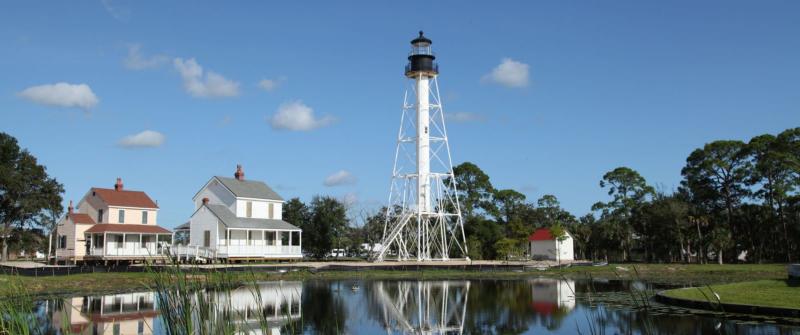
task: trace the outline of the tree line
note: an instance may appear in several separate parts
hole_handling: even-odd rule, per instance
[[[573,237],[576,257],[593,260],[661,262],[793,262],[800,259],[800,128],[791,128],[776,135],[768,134],[756,136],[747,142],[736,140],[722,140],[711,142],[691,152],[680,172],[682,179],[679,186],[672,190],[658,189],[631,167],[617,167],[607,172],[599,179],[598,186],[607,192],[608,197],[595,203],[589,212],[578,216],[564,209],[555,195],[547,194],[531,202],[519,190],[495,188],[488,175],[473,163],[466,162],[454,167],[470,259],[503,259],[526,256],[528,239],[535,229],[545,227],[557,231],[567,230]],[[381,240],[386,208],[362,218],[360,227],[343,226],[341,245],[355,248],[360,242],[377,243]]]
[[[530,203],[524,194],[512,189],[498,189],[493,186],[488,175],[473,163],[465,162],[454,168],[460,195],[470,258],[475,259],[498,259],[523,255],[527,249],[527,238],[536,228],[549,227],[557,230],[566,229],[574,238],[576,257],[597,260],[662,262],[706,262],[713,258],[720,263],[727,261],[766,262],[794,262],[800,257],[800,128],[792,128],[775,135],[767,134],[754,137],[750,141],[724,140],[714,141],[692,151],[681,171],[682,180],[676,190],[658,189],[647,182],[643,176],[630,167],[618,167],[604,174],[599,181],[599,187],[607,191],[608,197],[594,204],[590,212],[577,216],[563,209],[555,195],[545,195]]]
[[[488,175],[473,163],[466,162],[454,167],[470,259],[505,259],[525,256],[528,238],[535,229],[543,227],[567,231],[573,236],[576,257],[593,260],[667,262],[791,262],[800,260],[800,128],[790,128],[776,135],[768,134],[756,136],[747,142],[736,140],[714,141],[692,151],[680,173],[683,179],[675,190],[660,189],[648,183],[642,175],[630,167],[617,167],[604,174],[598,184],[609,196],[593,205],[588,213],[578,216],[562,208],[556,196],[548,193],[531,202],[519,190],[494,188]],[[63,186],[47,174],[44,167],[10,135],[0,132],[0,232],[3,259],[7,259],[9,250],[41,251],[51,240],[44,236],[54,230],[57,220],[63,213],[62,200]],[[316,196],[307,204],[295,197],[283,205],[283,219],[303,229],[303,249],[311,258],[327,257],[335,249],[354,256],[367,256],[361,245],[379,243],[382,238],[386,208],[369,213],[363,212],[354,217],[344,202],[328,196]]]

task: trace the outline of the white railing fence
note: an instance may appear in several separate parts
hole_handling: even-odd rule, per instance
[[[123,243],[113,242],[108,242],[105,248],[96,248],[94,247],[90,249],[90,255],[95,256],[112,256],[116,257],[121,256],[163,256],[167,255],[168,244],[163,242],[158,243],[154,242],[146,243],[144,248],[141,243],[135,242],[127,242]]]
[[[271,246],[249,245],[234,245],[228,246],[220,245],[218,249],[219,254],[228,256],[229,257],[245,257],[252,256],[250,257],[270,256],[297,257],[301,257],[302,255],[300,246]]]
[[[213,249],[204,247],[197,246],[177,245],[172,245],[170,248],[170,255],[177,258],[196,259],[202,258],[205,259],[212,259],[217,257],[217,251]]]

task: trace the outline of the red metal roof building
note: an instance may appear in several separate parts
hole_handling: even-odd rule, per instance
[[[157,257],[166,257],[166,246],[172,243],[171,231],[157,225],[158,205],[143,191],[125,190],[121,178],[117,178],[113,189],[95,187],[91,188],[78,203],[78,208],[73,208],[71,200],[67,214],[59,223],[57,229],[58,239],[56,245],[56,261],[73,262],[92,260],[123,260],[128,261],[150,259]]]
[[[534,233],[529,236],[529,241],[538,241],[555,240],[555,237],[553,236],[548,228],[538,228]]]
[[[533,259],[545,259],[559,261],[570,260],[574,260],[573,245],[573,240],[571,235],[565,231],[565,236],[560,242],[554,237],[549,228],[539,228],[532,233],[529,237],[529,256]]]

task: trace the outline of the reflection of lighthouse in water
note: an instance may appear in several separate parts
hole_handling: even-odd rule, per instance
[[[534,311],[541,315],[550,315],[559,312],[567,312],[575,308],[576,303],[574,290],[575,286],[574,280],[566,280],[546,278],[538,278],[528,281],[531,285],[532,296],[531,307]]]
[[[470,282],[466,281],[380,281],[372,283],[373,296],[380,309],[379,313],[387,333],[392,334],[396,332],[407,334],[446,334],[463,333]]]

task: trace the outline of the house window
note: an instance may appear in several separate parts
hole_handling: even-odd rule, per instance
[[[148,212],[146,211],[142,211],[142,224],[147,224],[148,222]]]
[[[275,245],[276,238],[275,237],[275,233],[277,232],[271,231],[266,231],[264,237],[266,244],[270,246]]]
[[[251,216],[252,218],[252,202],[248,201],[246,204],[246,217],[250,218]]]
[[[203,246],[206,247],[210,247],[210,241],[211,237],[210,236],[210,232],[209,230],[205,230],[204,233],[204,239]]]
[[[68,248],[67,247],[67,236],[65,235],[61,235],[59,238],[59,248],[64,249]]]
[[[95,248],[103,248],[103,235],[95,235],[93,238]]]
[[[98,213],[97,223],[101,223],[103,222],[103,218],[104,210],[99,208]]]
[[[269,203],[268,208],[268,218],[273,219],[274,217],[274,208],[272,203]]]
[[[125,211],[123,210],[119,210],[119,223],[124,223],[125,215]]]

